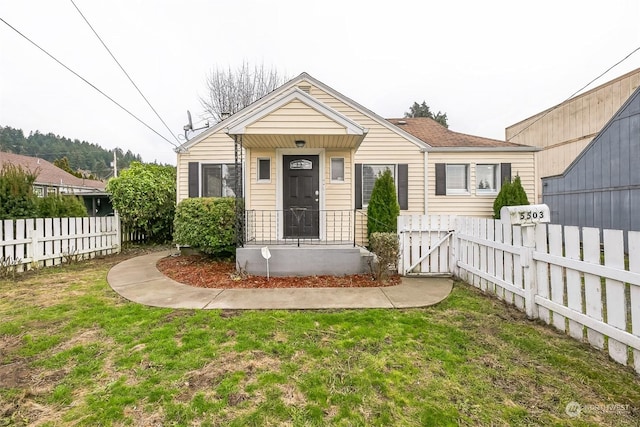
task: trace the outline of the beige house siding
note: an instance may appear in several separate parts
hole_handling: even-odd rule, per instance
[[[519,175],[523,186],[527,194],[529,201],[533,203],[535,195],[534,183],[535,179],[534,174],[534,152],[430,152],[428,159],[428,182],[435,183],[436,179],[435,172],[436,163],[455,164],[468,164],[470,179],[469,185],[470,193],[463,195],[435,195],[435,184],[429,188],[428,205],[428,214],[447,214],[488,217],[493,216],[493,203],[498,192],[491,194],[477,194],[476,189],[476,164],[490,164],[511,163],[511,169],[512,177]]]
[[[640,68],[556,106],[506,128],[505,135],[507,141],[543,148],[537,155],[537,169],[536,192],[541,197],[540,178],[562,174],[573,161],[627,100],[640,84]]]
[[[247,151],[247,161],[249,165],[248,172],[248,179],[245,183],[246,205],[246,209],[263,210],[276,210],[276,189],[277,181],[276,160],[275,151],[271,149],[252,149]],[[258,159],[266,159],[270,159],[270,163],[271,169],[269,182],[262,181],[258,181],[257,169]]]
[[[367,135],[355,154],[355,163],[370,164],[408,164],[408,178],[409,184],[408,189],[409,199],[408,210],[403,210],[400,214],[415,214],[424,213],[424,154],[418,146],[395,132],[382,125],[373,119],[316,87],[312,86],[310,93],[324,104],[346,116],[368,130]]]
[[[215,163],[233,163],[235,158],[234,149],[234,142],[228,135],[221,131],[219,131],[189,148],[188,152],[184,153],[178,153],[177,158],[177,203],[188,197],[188,166],[189,162],[198,162],[202,164]]]
[[[299,134],[319,134],[323,135],[346,134],[346,128],[298,100],[294,100],[274,111],[246,128],[246,134],[278,134],[282,135]]]

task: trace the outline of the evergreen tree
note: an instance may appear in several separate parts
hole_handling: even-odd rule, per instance
[[[397,218],[400,212],[399,204],[397,200],[396,191],[393,178],[389,169],[387,169],[376,178],[368,205],[367,210],[367,234],[368,238],[373,232],[390,232],[395,233],[397,229]]]
[[[496,197],[493,204],[494,218],[500,219],[500,211],[503,206],[513,206],[530,205],[528,198],[522,184],[518,174],[512,183],[507,180],[504,181],[500,191]]]
[[[0,171],[0,219],[8,219],[31,218],[35,217],[36,211],[36,196],[33,191],[33,187],[37,174],[26,171],[20,166],[6,163]]]
[[[427,117],[432,119],[439,123],[446,128],[448,128],[448,121],[447,114],[439,111],[435,114],[431,111],[429,107],[424,100],[420,105],[416,102],[410,107],[410,111],[405,113],[404,117],[406,118]]]

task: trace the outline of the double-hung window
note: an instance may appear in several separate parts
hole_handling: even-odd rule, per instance
[[[390,170],[395,183],[395,164],[363,164],[362,171],[362,202],[363,206],[368,205],[375,182],[378,176],[380,176],[386,170]]]
[[[469,193],[469,164],[446,164],[446,194],[464,194]]]
[[[236,196],[236,181],[238,177],[235,164],[202,164],[202,197],[232,197]]]
[[[477,194],[490,194],[497,193],[499,186],[499,164],[476,164],[476,190]]]

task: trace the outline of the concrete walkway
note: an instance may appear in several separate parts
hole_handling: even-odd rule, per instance
[[[109,284],[118,294],[131,301],[150,306],[191,309],[330,309],[361,308],[398,308],[421,307],[435,304],[446,298],[452,290],[453,282],[448,278],[427,278],[405,277],[399,286],[367,288],[323,288],[237,289],[214,289],[193,287],[179,283],[163,275],[156,267],[156,262],[170,253],[165,251],[132,258],[118,264],[109,271],[107,279]]]

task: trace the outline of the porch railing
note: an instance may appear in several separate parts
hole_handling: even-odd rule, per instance
[[[361,215],[357,215],[355,210],[322,210],[300,209],[290,209],[286,210],[245,210],[245,244],[268,244],[272,245],[283,244],[342,244],[349,244],[355,246],[359,243],[357,238],[363,226],[366,230],[366,219]]]

